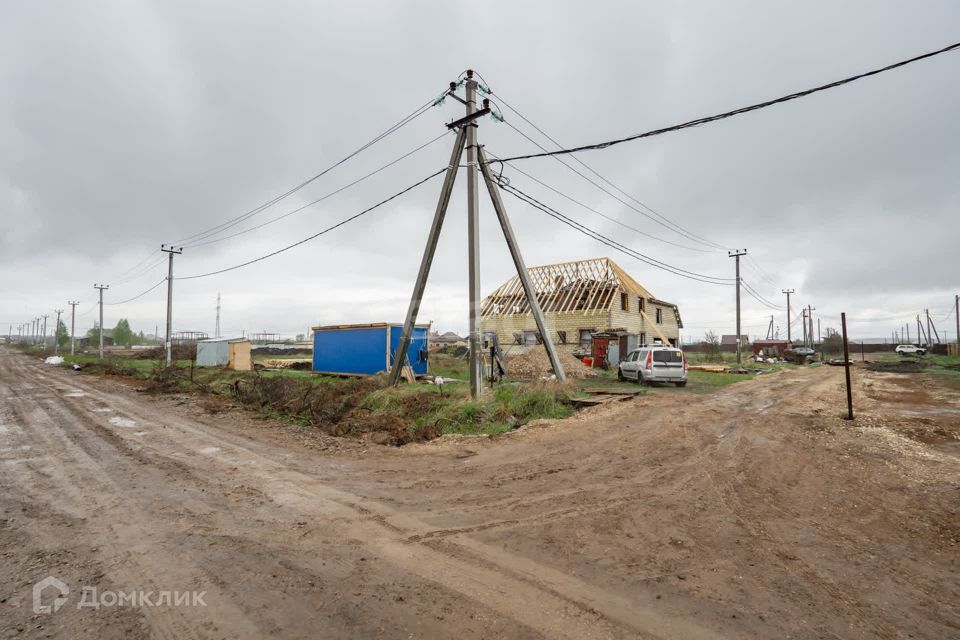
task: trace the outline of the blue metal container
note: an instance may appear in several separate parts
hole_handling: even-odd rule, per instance
[[[375,324],[326,326],[313,328],[313,371],[338,375],[352,375],[359,376],[372,375],[390,370],[402,335],[402,324]],[[430,325],[416,325],[414,329],[408,353],[409,362],[416,375],[427,375],[428,334]]]

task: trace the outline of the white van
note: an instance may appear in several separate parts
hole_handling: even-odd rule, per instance
[[[623,380],[634,380],[643,384],[654,382],[671,382],[682,388],[687,382],[687,363],[684,353],[675,347],[665,346],[646,346],[634,350],[620,364],[618,370],[618,379]]]

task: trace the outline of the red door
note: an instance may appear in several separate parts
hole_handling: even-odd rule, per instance
[[[593,338],[593,366],[596,368],[605,368],[605,366],[609,344],[609,339],[605,338]]]

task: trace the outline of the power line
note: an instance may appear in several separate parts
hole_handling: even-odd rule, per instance
[[[411,122],[440,102],[435,99],[431,99],[392,126],[337,162],[285,192],[267,201],[247,212],[201,232],[196,233],[176,241],[172,244],[181,245],[190,241],[201,240],[221,232],[240,223],[302,189],[318,179]]]
[[[762,304],[771,309],[782,310],[784,307],[771,302],[762,296],[741,277],[741,284],[750,296]]]
[[[585,180],[631,209],[673,232],[699,244],[709,247],[713,250],[724,250],[722,246],[687,230],[633,196],[588,165],[574,154],[573,159],[579,164],[612,188],[624,196],[650,212],[649,214],[624,201],[554,155],[556,160]],[[563,149],[562,145],[507,102],[500,94],[495,94],[498,100],[504,104],[519,117],[559,148]],[[548,151],[508,121],[503,122],[543,151]]]
[[[960,48],[960,43],[955,43],[940,49],[889,65],[812,88],[718,114],[702,117],[679,124],[648,131],[623,138],[597,143],[535,154],[521,155],[504,159],[504,161],[513,161],[568,154],[585,151],[603,149],[626,142],[690,128],[773,106],[857,81],[861,79],[889,71]]]
[[[710,284],[723,285],[733,285],[732,279],[712,276],[689,271],[666,263],[636,251],[607,237],[561,213],[511,185],[501,184],[501,188],[517,198],[536,208],[572,228],[612,248],[649,265],[686,278]]]
[[[249,228],[241,230],[230,235],[189,244],[183,248],[189,248],[211,244],[230,239],[253,231],[288,217],[315,205],[345,190],[358,184],[388,168],[449,135],[450,131],[446,131],[440,135],[358,179],[319,198],[281,215]]]
[[[627,229],[656,241],[692,251],[708,253],[708,250],[700,249],[673,242],[646,232],[606,214],[574,198],[527,172],[520,169],[513,164],[503,163],[507,166],[560,196],[577,205],[616,224]],[[487,152],[492,157],[497,159],[497,155]]]
[[[420,186],[447,171],[447,166],[392,195],[372,206],[331,226],[303,239],[267,254],[240,264],[207,273],[188,276],[177,277],[176,280],[185,280],[201,278],[228,272],[237,269],[265,260],[314,239],[338,228],[366,214]]]
[[[706,250],[690,247],[673,242],[648,233],[603,213],[592,207],[574,198],[530,174],[520,169],[512,164],[508,164],[512,169],[525,176],[544,187],[575,204],[620,226],[657,241],[681,248],[699,252],[706,252]],[[496,155],[488,152],[490,156],[496,158]]]
[[[109,303],[103,303],[107,306],[113,306],[125,304],[136,300],[157,288],[167,280],[164,278],[149,288],[142,292],[128,299],[122,301]]]

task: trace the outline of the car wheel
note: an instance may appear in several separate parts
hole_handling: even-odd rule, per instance
[[[687,381],[685,379],[684,381],[680,381],[675,383],[677,387],[684,387],[687,385]]]
[[[618,371],[617,378],[618,376],[618,381],[622,381],[620,382],[626,381],[626,379],[621,368],[618,367]]]
[[[925,355],[926,352],[923,350],[918,350],[916,353],[921,356]]]

